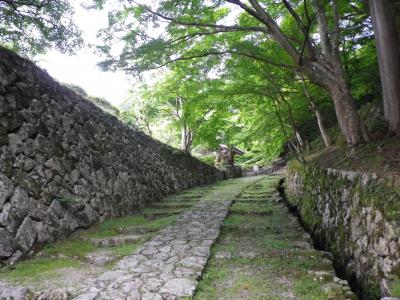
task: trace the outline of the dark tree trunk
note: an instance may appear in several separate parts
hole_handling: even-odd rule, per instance
[[[369,0],[375,35],[380,70],[380,74],[383,92],[384,114],[389,126],[389,134],[400,136],[400,64],[399,37],[396,26],[393,2],[392,0]]]
[[[365,140],[362,135],[360,120],[352,97],[349,90],[345,87],[347,86],[340,85],[336,82],[332,82],[328,87],[328,90],[333,101],[339,126],[349,146],[354,146]]]

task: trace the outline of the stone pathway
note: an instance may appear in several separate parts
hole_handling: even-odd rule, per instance
[[[116,266],[111,270],[102,274],[85,292],[73,299],[80,300],[103,299],[140,299],[144,300],[157,299],[174,299],[193,296],[197,283],[209,258],[211,246],[218,237],[221,225],[227,214],[232,201],[243,187],[257,180],[256,178],[247,178],[239,180],[226,182],[224,192],[218,187],[189,210],[181,216],[171,225],[162,230],[131,255],[118,262]]]
[[[175,299],[180,296],[192,296],[197,284],[197,280],[201,275],[210,252],[210,247],[218,236],[221,225],[228,211],[231,201],[210,202],[202,203],[195,206],[192,211],[185,213],[171,226],[164,229],[156,236],[146,243],[134,254],[120,261],[115,268],[101,275],[87,292],[75,298],[80,300],[99,299]]]

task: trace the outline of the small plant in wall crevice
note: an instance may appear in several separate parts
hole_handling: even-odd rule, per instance
[[[60,204],[63,207],[67,209],[68,208],[78,203],[80,199],[74,195],[68,194],[58,194],[55,198]]]

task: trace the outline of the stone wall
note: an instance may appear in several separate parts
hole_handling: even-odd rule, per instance
[[[363,299],[377,299],[381,296],[388,296],[400,287],[398,276],[400,272],[400,246],[399,242],[400,230],[400,181],[398,177],[389,177],[380,178],[375,174],[369,174],[329,169],[325,170],[310,166],[305,167],[292,163],[287,170],[286,189],[289,202],[296,207],[304,224],[311,234],[318,245],[333,253],[338,268],[354,285]]]
[[[9,263],[31,253],[37,247],[47,242],[64,238],[79,228],[86,228],[98,221],[108,217],[131,214],[146,203],[162,198],[164,195],[198,185],[210,183],[220,179],[222,175],[219,171],[182,152],[154,140],[142,133],[126,126],[117,119],[53,80],[47,73],[28,61],[7,50],[0,48],[0,262]]]

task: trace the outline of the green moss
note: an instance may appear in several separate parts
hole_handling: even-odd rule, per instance
[[[289,161],[287,165],[287,170],[292,173],[297,171],[301,171],[302,170],[304,165],[303,165],[298,161],[295,159],[293,159]]]
[[[55,197],[55,200],[59,202],[62,207],[67,208],[68,208],[80,202],[80,199],[77,197],[73,195],[69,194],[60,194]]]

